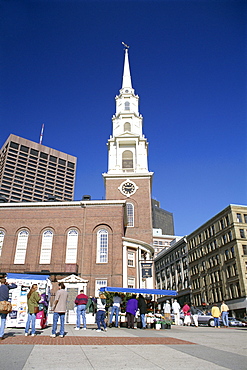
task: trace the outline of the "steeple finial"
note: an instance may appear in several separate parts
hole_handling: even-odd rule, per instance
[[[122,84],[122,88],[132,88],[131,78],[130,71],[128,55],[128,52],[129,46],[123,42],[122,43],[125,48],[125,55],[124,66],[123,79]]]

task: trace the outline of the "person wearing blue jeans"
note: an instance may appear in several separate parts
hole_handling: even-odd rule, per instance
[[[66,290],[65,289],[65,285],[62,281],[59,284],[59,289],[56,293],[55,297],[55,301],[53,307],[54,312],[53,316],[53,320],[52,333],[50,337],[54,338],[56,337],[56,333],[58,320],[60,317],[60,332],[59,334],[61,338],[63,338],[65,333],[64,327],[66,307],[68,294]]]
[[[54,312],[53,317],[52,333],[52,337],[56,336],[57,326],[58,320],[60,317],[60,331],[59,333],[60,337],[64,337],[65,332],[64,328],[65,318],[65,311],[64,313]]]
[[[77,308],[77,314],[76,329],[80,329],[80,319],[82,316],[82,319],[83,329],[86,330],[86,305],[78,305]]]
[[[88,296],[84,294],[84,292],[85,291],[81,290],[79,295],[77,296],[75,300],[75,304],[77,307],[77,317],[75,330],[80,330],[80,317],[82,316],[83,329],[86,330],[86,311],[88,300]]]
[[[0,332],[0,339],[3,339],[5,326],[6,324],[6,320],[7,314],[1,313],[0,314],[1,321]]]
[[[37,284],[33,284],[28,294],[27,295],[28,315],[25,330],[25,336],[28,336],[29,334],[30,325],[31,323],[31,336],[35,336],[35,329],[36,319],[35,308],[38,308],[40,299],[40,296],[38,292],[37,291],[38,287]]]
[[[142,329],[146,329],[146,315],[145,317],[147,310],[147,305],[146,301],[142,295],[140,293],[138,301],[138,307],[140,311],[140,315],[142,327]]]
[[[113,304],[111,310],[109,322],[109,326],[111,327],[112,326],[112,322],[114,314],[115,314],[115,327],[118,327],[118,319],[119,315],[120,307],[122,301],[120,295],[119,297],[118,293],[115,293],[114,297],[113,298]]]
[[[17,288],[17,285],[13,283],[12,284],[8,284],[5,278],[1,278],[0,281],[0,301],[8,301],[9,299],[9,290]],[[0,340],[3,340],[4,338],[4,331],[6,323],[6,320],[7,314],[3,313],[0,313],[1,322],[0,331]]]
[[[97,328],[97,332],[101,332],[101,324],[103,327],[104,331],[107,331],[105,320],[105,314],[106,298],[104,294],[102,293],[101,293],[99,298],[97,298],[97,309],[96,318]]]
[[[213,306],[211,310],[211,313],[214,319],[214,327],[216,328],[220,328],[219,318],[220,316],[220,310],[218,306],[216,305],[218,304],[213,304]]]
[[[228,314],[229,308],[225,303],[226,302],[222,301],[221,309],[221,313],[222,321],[224,326],[227,327],[229,326]]]
[[[27,336],[30,328],[30,323],[31,325],[31,335],[34,336],[35,334],[36,315],[36,314],[28,312],[28,315],[25,329],[25,333]]]

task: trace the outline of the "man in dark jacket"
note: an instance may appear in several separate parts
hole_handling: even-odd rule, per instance
[[[9,299],[9,290],[12,289],[17,288],[17,285],[13,283],[12,284],[8,284],[5,278],[1,278],[0,281],[1,285],[0,286],[0,301],[8,301]],[[4,338],[4,331],[6,323],[6,320],[7,314],[3,313],[0,313],[1,320],[0,335],[0,340],[3,340]]]
[[[145,315],[147,311],[147,305],[146,301],[142,295],[140,293],[138,301],[138,307],[140,311],[141,322],[142,324],[142,329],[146,329],[146,324]]]

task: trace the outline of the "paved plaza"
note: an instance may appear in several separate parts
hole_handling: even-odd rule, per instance
[[[108,328],[107,332],[97,333],[93,326],[85,330],[75,331],[73,325],[66,325],[66,337],[50,338],[51,326],[43,330],[38,330],[35,337],[24,337],[24,329],[12,328],[6,329],[5,339],[0,342],[0,370],[59,369],[81,369],[86,370],[93,369],[97,370],[104,369],[143,369],[153,370],[164,369],[168,370],[185,369],[191,370],[212,369],[226,369],[247,370],[247,328],[222,328],[218,329],[207,327],[180,327],[172,326],[171,330]]]

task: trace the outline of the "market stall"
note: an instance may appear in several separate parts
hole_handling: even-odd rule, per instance
[[[36,314],[36,328],[39,329],[46,327],[47,315],[46,316],[51,286],[51,283],[49,279],[49,275],[18,274],[9,273],[7,276],[7,281],[10,283],[15,283],[18,287],[14,289],[11,289],[9,293],[13,311],[7,316],[6,327],[15,327],[24,328],[26,324],[27,316],[27,295],[30,289],[33,284],[38,284],[38,291],[41,295],[40,308],[40,312]]]
[[[150,300],[153,302],[152,309],[146,315],[146,322],[148,328],[154,328],[158,329],[163,328],[170,328],[171,326],[168,321],[164,319],[161,313],[156,308],[155,302],[155,298],[158,294],[164,296],[168,298],[177,296],[177,292],[173,290],[149,289],[133,288],[111,287],[103,287],[99,289],[102,292],[114,293],[137,294],[142,294],[147,297],[154,297]],[[121,311],[120,316],[120,325],[125,326],[126,324],[126,313]],[[137,313],[135,323],[135,327],[140,326],[140,319],[138,311]]]

